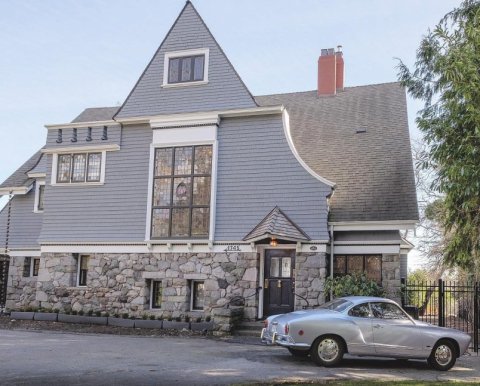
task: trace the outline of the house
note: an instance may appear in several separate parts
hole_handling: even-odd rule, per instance
[[[0,194],[11,196],[0,216],[0,250],[2,254],[3,300],[9,310],[30,306],[66,310],[96,310],[137,315],[147,312],[176,317],[183,314],[202,315],[227,304],[233,297],[244,297],[244,317],[249,320],[325,302],[324,281],[327,276],[364,271],[394,295],[406,270],[406,257],[412,247],[400,233],[414,227],[418,217],[404,90],[398,83],[343,87],[343,52],[332,49],[322,50],[318,63],[318,89],[311,91],[253,97],[193,6],[188,0],[186,5],[121,107],[87,108],[71,122],[47,125],[46,144],[0,186]]]

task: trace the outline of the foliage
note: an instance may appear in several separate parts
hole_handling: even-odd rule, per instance
[[[325,284],[324,286],[325,292],[332,292],[334,297],[350,296],[354,295],[359,296],[379,296],[381,297],[385,295],[385,290],[381,287],[373,280],[368,279],[364,273],[359,275],[354,273],[353,274],[331,278],[330,276],[325,280]]]
[[[419,128],[423,133],[428,148],[418,166],[422,168],[434,168],[436,176],[431,185],[434,190],[444,195],[444,214],[442,220],[445,231],[449,236],[445,249],[445,261],[452,266],[457,266],[477,272],[480,255],[480,114],[480,14],[480,2],[472,0],[465,0],[460,6],[449,13],[422,40],[418,49],[414,70],[410,71],[404,63],[399,63],[399,78],[412,96],[424,102],[424,108],[420,111],[416,121]]]

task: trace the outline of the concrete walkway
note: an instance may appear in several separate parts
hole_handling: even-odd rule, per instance
[[[295,359],[286,350],[279,347],[267,347],[246,342],[240,343],[195,337],[160,337],[124,336],[0,330],[0,384],[11,385],[162,385],[218,385],[281,381],[324,381],[328,379],[421,380],[461,380],[480,383],[480,358],[476,356],[463,357],[458,360],[456,367],[448,372],[438,372],[429,369],[425,362],[415,361],[401,363],[394,360],[360,359],[346,358],[340,367],[332,369],[317,367],[308,359]]]

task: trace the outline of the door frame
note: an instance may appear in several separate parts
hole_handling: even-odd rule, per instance
[[[295,258],[297,253],[297,244],[280,244],[275,247],[273,247],[268,244],[261,244],[257,246],[257,252],[260,256],[259,262],[260,264],[259,269],[258,282],[258,286],[263,288],[259,292],[258,315],[257,314],[258,319],[263,319],[264,303],[264,291],[263,287],[264,283],[265,254],[265,250],[270,249],[295,249]],[[295,282],[296,280],[296,257],[295,262],[293,269],[293,273],[292,277]],[[296,311],[296,300],[294,295],[293,306],[293,310]]]

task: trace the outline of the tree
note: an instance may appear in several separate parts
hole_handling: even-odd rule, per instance
[[[460,6],[444,16],[437,26],[424,37],[417,52],[414,70],[410,71],[404,63],[399,64],[399,79],[412,96],[424,102],[424,108],[419,111],[416,121],[419,128],[423,133],[428,149],[419,166],[423,168],[434,168],[436,176],[431,186],[434,190],[444,195],[443,227],[449,236],[445,248],[444,258],[449,265],[460,267],[473,272],[479,272],[480,260],[480,17],[480,1],[464,0]]]

